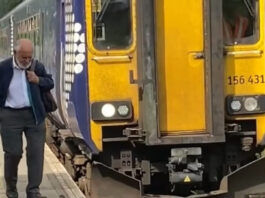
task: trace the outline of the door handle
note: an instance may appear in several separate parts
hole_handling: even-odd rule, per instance
[[[205,57],[205,56],[204,52],[194,52],[192,55],[194,59],[204,59]]]

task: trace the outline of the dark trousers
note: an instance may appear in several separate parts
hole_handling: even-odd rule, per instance
[[[4,158],[4,174],[6,183],[7,191],[16,191],[17,176],[18,170],[18,165],[22,156],[23,148],[22,135],[24,131],[27,143],[26,152],[28,172],[28,183],[26,191],[28,197],[34,197],[34,194],[39,194],[39,187],[41,183],[43,174],[44,151],[45,137],[45,126],[44,122],[39,125],[35,125],[35,121],[33,113],[31,108],[18,110],[3,108],[0,113],[1,123],[1,135],[2,139],[3,149],[5,153]]]

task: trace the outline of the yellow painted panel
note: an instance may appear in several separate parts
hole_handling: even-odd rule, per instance
[[[257,144],[258,144],[263,140],[265,132],[265,116],[263,115],[264,116],[257,117],[256,123],[257,125],[257,130],[256,128],[257,132]]]
[[[138,90],[136,86],[130,84],[129,73],[129,69],[133,69],[132,63],[126,64],[122,63],[108,64],[99,64],[95,61],[90,61],[89,67],[90,97],[91,102],[102,101],[128,99],[135,95],[135,91]],[[92,56],[94,55],[89,54]],[[133,75],[136,76],[138,75]]]
[[[91,1],[86,1],[86,10],[87,32],[87,38],[88,52],[87,56],[88,64],[88,69],[89,97],[90,103],[102,101],[121,101],[128,100],[132,102],[133,110],[133,119],[131,122],[136,122],[139,117],[139,108],[138,85],[130,83],[130,71],[133,71],[134,78],[137,79],[137,68],[136,43],[136,39],[135,0],[132,0],[133,14],[132,13],[133,27],[133,43],[128,49],[120,50],[116,50],[100,51],[94,48],[92,38],[92,16]],[[92,139],[98,149],[102,152],[102,126],[107,125],[124,125],[129,123],[127,122],[116,121],[110,122],[95,122],[91,120],[90,122],[91,133]]]
[[[175,0],[156,0],[156,40],[157,44],[156,49],[157,53],[158,83],[160,130],[163,134],[183,133],[204,131],[206,127],[205,120],[205,84],[204,59],[194,59],[195,52],[202,52],[204,47],[203,44],[203,4],[202,0],[177,1]]]
[[[258,57],[246,57],[235,58],[232,56],[228,56],[226,59],[225,63],[226,67],[225,80],[226,85],[225,87],[225,91],[226,95],[247,95],[264,94],[265,92],[265,68],[264,55],[262,55]]]
[[[138,120],[139,114],[138,90],[138,86],[134,84],[130,84],[129,72],[130,70],[134,71],[135,78],[137,78],[137,73],[135,59],[136,61],[136,55],[134,53],[132,62],[128,63],[117,63],[113,64],[103,63],[98,63],[90,58],[89,65],[89,94],[91,103],[98,101],[116,101],[127,100],[132,101],[134,121]],[[105,123],[95,122],[91,121],[91,130],[92,138],[100,150],[102,149],[102,141],[101,126],[104,126]],[[113,122],[108,124],[116,125],[118,122]],[[92,57],[94,56],[90,52],[88,56]]]

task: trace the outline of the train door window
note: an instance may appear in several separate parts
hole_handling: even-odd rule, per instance
[[[223,0],[223,27],[224,41],[225,45],[237,45],[252,44],[258,41],[259,37],[259,21],[258,0]]]
[[[132,29],[131,4],[131,0],[92,0],[93,28],[93,42],[95,47],[100,50],[123,49],[127,48],[131,45],[132,41]]]
[[[259,37],[259,10],[258,12],[259,5],[259,0],[223,0],[223,27],[224,41],[225,45],[232,45],[249,44],[253,44],[258,41]]]

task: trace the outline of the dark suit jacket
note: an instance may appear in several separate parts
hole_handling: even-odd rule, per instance
[[[39,77],[39,84],[37,85],[38,84],[28,83],[30,84],[30,88],[32,100],[32,106],[36,124],[39,124],[44,121],[46,114],[46,113],[43,102],[42,101],[41,92],[43,91],[47,91],[51,90],[54,86],[54,83],[52,78],[51,75],[47,74],[43,64],[37,61],[36,63],[35,70],[36,75]],[[4,107],[6,101],[8,90],[13,74],[13,58],[8,58],[0,63],[0,108]]]

